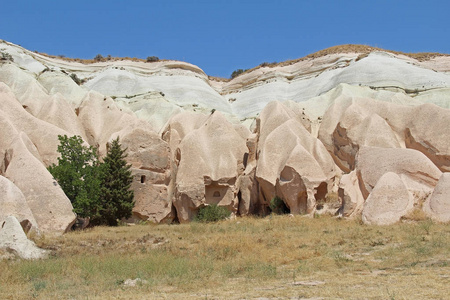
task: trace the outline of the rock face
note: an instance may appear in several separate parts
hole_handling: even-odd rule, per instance
[[[0,214],[0,223],[6,220],[6,218],[10,216],[14,216],[19,222],[30,223],[34,229],[38,229],[37,223],[26,201],[25,197],[19,188],[13,184],[10,180],[0,175],[0,205],[1,209]]]
[[[25,259],[36,259],[43,258],[47,255],[47,251],[39,248],[31,241],[27,237],[23,230],[21,225],[17,219],[12,216],[10,216],[0,223],[1,226],[0,231],[0,248],[5,249],[10,252],[19,257]]]
[[[210,204],[216,204],[227,207],[232,212],[236,213],[239,206],[237,194],[238,190],[237,182],[244,169],[244,156],[248,151],[245,140],[225,118],[218,111],[210,115],[201,126],[194,126],[190,128],[197,128],[188,133],[178,133],[176,126],[171,126],[171,137],[179,138],[185,134],[175,151],[175,161],[177,170],[176,179],[174,183],[174,204],[177,211],[178,219],[181,223],[192,219],[199,207]]]
[[[135,206],[133,209],[133,214],[136,219],[145,220],[157,223],[166,222],[170,223],[175,218],[175,214],[172,208],[172,199],[169,197],[168,186],[170,182],[170,149],[167,143],[159,138],[157,134],[147,129],[140,128],[136,128],[124,134],[121,140],[122,146],[127,149],[128,161],[132,166],[132,172],[134,179],[132,186],[135,198]]]
[[[362,213],[362,221],[367,224],[388,225],[398,222],[402,216],[406,215],[413,207],[413,200],[408,191],[407,188],[401,179],[397,174],[391,172],[387,172],[379,179],[376,185],[366,200]]]
[[[270,214],[270,201],[275,197],[281,198],[292,214],[338,213],[345,217],[361,217],[368,224],[393,224],[412,211],[422,207],[428,215],[440,221],[449,221],[447,196],[449,188],[446,172],[450,172],[450,55],[439,55],[420,62],[410,56],[359,46],[352,52],[339,52],[339,46],[330,52],[272,66],[260,66],[228,81],[207,76],[201,69],[188,63],[173,61],[146,62],[142,61],[113,60],[89,64],[64,61],[29,51],[0,40],[0,52],[10,54],[13,59],[0,59],[0,221],[11,215],[30,227],[45,233],[64,233],[75,220],[71,203],[45,168],[57,160],[58,135],[80,135],[87,144],[98,147],[100,156],[106,153],[108,142],[118,137],[127,151],[134,178],[135,205],[132,219],[156,222],[189,222],[201,207],[212,204],[228,207],[231,214]],[[340,209],[327,205],[333,197],[340,200]]]
[[[29,215],[27,208],[31,211],[33,217],[28,220],[38,229],[44,232],[62,233],[69,229],[75,219],[70,202],[56,182],[45,168],[44,162],[54,161],[56,155],[55,148],[51,150],[51,145],[57,146],[57,133],[65,134],[64,131],[32,116],[23,109],[15,100],[14,96],[4,84],[0,82],[0,96],[2,100],[0,104],[0,122],[2,126],[2,134],[0,140],[0,154],[2,158],[0,174],[7,178],[20,190],[26,201],[26,205],[22,210],[25,215]],[[21,197],[19,196],[15,205],[19,207]]]
[[[277,195],[281,197],[292,213],[312,213],[316,205],[316,201],[324,199],[333,182],[333,178],[336,174],[335,166],[330,156],[321,141],[312,136],[297,119],[296,115],[288,108],[277,102],[272,102],[262,112],[259,121],[259,127],[258,160],[256,168],[256,176],[260,189],[260,202],[266,205]]]
[[[340,214],[345,217],[351,217],[359,215],[362,211],[365,200],[360,190],[358,177],[355,170],[347,174],[343,175],[340,181],[339,186],[338,195],[342,204],[342,205],[339,211]]]
[[[366,199],[382,176],[386,173],[391,172],[400,176],[405,183],[408,190],[412,193],[414,193],[419,197],[428,193],[435,187],[442,173],[424,154],[418,151],[409,149],[384,148],[372,147],[362,147],[358,153],[356,166],[358,177],[360,178],[362,194]]]

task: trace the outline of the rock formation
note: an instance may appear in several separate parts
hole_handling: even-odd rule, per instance
[[[0,60],[0,221],[12,216],[43,233],[63,233],[70,227],[75,219],[70,202],[45,168],[57,160],[58,135],[80,135],[87,144],[98,147],[100,156],[105,155],[108,142],[118,137],[127,151],[134,178],[132,186],[136,202],[131,221],[146,220],[158,223],[189,222],[201,207],[212,204],[227,207],[232,214],[269,213],[271,199],[280,197],[293,214],[336,212],[345,217],[361,216],[364,222],[372,224],[393,224],[413,210],[422,208],[426,214],[439,221],[449,222],[448,204],[450,161],[450,55],[436,55],[420,61],[413,56],[360,46],[354,48],[354,52],[339,51],[339,47],[297,60],[273,65],[262,65],[227,81],[209,77],[199,68],[189,63],[174,61],[147,62],[116,59],[92,63],[68,61],[32,52],[11,43],[0,41],[0,52],[9,54],[13,58]],[[340,200],[340,207],[323,209],[333,196]]]
[[[430,216],[437,221],[442,222],[450,222],[450,173],[443,173],[438,182],[433,192],[424,205],[424,211]]]
[[[43,258],[47,255],[47,251],[39,248],[33,242],[28,239],[19,222],[14,216],[8,216],[4,221],[0,222],[0,249],[4,249],[9,252],[21,258],[26,259],[36,259]]]

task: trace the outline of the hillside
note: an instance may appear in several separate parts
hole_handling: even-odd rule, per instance
[[[407,54],[359,45],[348,45],[333,47],[297,60],[256,67],[231,80],[223,81],[209,77],[199,67],[185,62],[164,60],[153,62],[112,58],[97,62],[55,57],[33,52],[2,40],[0,44],[0,193],[0,221],[11,215],[30,222],[35,229],[44,232],[62,233],[70,228],[75,219],[70,202],[46,169],[57,157],[58,135],[80,135],[87,144],[99,147],[100,154],[105,154],[107,142],[119,136],[129,155],[128,159],[132,166],[136,204],[131,221],[148,220],[156,223],[189,222],[204,205],[215,204],[225,206],[233,215],[270,214],[269,202],[276,197],[281,198],[292,214],[339,214],[350,218],[361,217],[364,223],[386,225],[405,220],[431,218],[444,222],[450,221],[450,138],[450,56],[436,53]]]

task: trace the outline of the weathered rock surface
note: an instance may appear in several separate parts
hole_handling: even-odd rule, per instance
[[[155,222],[190,221],[200,207],[213,203],[228,207],[235,214],[267,213],[270,200],[276,196],[281,197],[292,213],[312,213],[320,209],[330,193],[338,190],[342,216],[354,217],[363,214],[367,223],[388,224],[395,222],[409,210],[411,204],[424,210],[438,220],[447,220],[447,181],[441,173],[450,171],[450,56],[438,56],[422,61],[403,55],[382,51],[343,53],[311,56],[297,61],[271,66],[261,66],[228,81],[208,77],[201,69],[188,63],[173,61],[146,62],[142,61],[111,60],[89,64],[65,61],[32,52],[0,40],[0,51],[11,55],[15,61],[0,61],[0,163],[1,218],[11,214],[28,221],[43,232],[64,232],[74,219],[70,203],[44,167],[57,160],[58,135],[80,135],[89,145],[98,146],[100,155],[106,154],[106,144],[117,136],[128,150],[128,160],[132,165],[136,201],[133,218]],[[395,200],[388,192],[395,188],[398,193]]]
[[[47,251],[44,250],[37,247],[34,242],[30,241],[23,230],[21,225],[17,219],[13,216],[10,216],[0,223],[0,248],[12,253],[17,256],[24,259],[38,259],[46,257]]]
[[[208,204],[215,204],[228,207],[230,211],[236,213],[239,205],[237,196],[238,192],[237,181],[244,168],[243,162],[244,156],[248,151],[246,142],[228,121],[218,111],[211,114],[201,126],[185,135],[181,141],[176,151],[177,171],[175,185],[175,195],[174,202],[180,223],[192,219],[199,207]],[[183,136],[183,133],[177,135]]]
[[[351,217],[359,215],[362,211],[365,200],[360,190],[358,177],[355,170],[347,174],[343,175],[340,181],[339,186],[338,195],[342,204],[338,213],[345,217]]]
[[[364,147],[360,149],[357,157],[356,168],[360,183],[361,191],[366,200],[380,178],[386,173],[391,172],[397,174],[403,181],[408,190],[419,200],[428,195],[435,187],[442,173],[424,154],[418,151],[410,149],[384,148],[372,147]]]
[[[450,173],[443,173],[438,182],[430,198],[425,202],[424,207],[424,211],[430,216],[437,221],[442,222],[450,222]]]
[[[25,223],[29,222],[34,229],[38,230],[37,223],[26,201],[26,199],[21,190],[5,177],[0,175],[0,208],[1,206],[0,215],[0,223],[6,220],[6,218],[10,216],[14,216],[19,222],[23,222]]]
[[[383,174],[366,200],[362,213],[362,219],[365,224],[388,225],[398,222],[402,216],[406,215],[413,207],[413,200],[406,186],[398,175],[391,172]]]
[[[147,128],[135,128],[128,132],[119,132],[117,135],[123,134],[121,141],[123,147],[127,149],[127,160],[132,166],[131,170],[134,178],[131,186],[134,191],[135,207],[133,209],[133,215],[135,219],[146,220],[157,223],[165,222],[170,223],[176,217],[173,210],[172,199],[169,195],[170,171],[170,149],[167,143],[161,139],[158,135]]]
[[[260,189],[261,203],[268,205],[272,198],[278,196],[282,198],[292,213],[312,213],[315,208],[316,200],[325,198],[326,194],[333,184],[333,179],[336,174],[335,166],[330,156],[321,141],[312,136],[297,119],[296,114],[279,102],[271,102],[260,115],[258,154],[256,176]]]
[[[360,147],[365,146],[393,148],[409,148],[421,151],[433,161],[442,171],[446,171],[450,163],[450,150],[445,138],[445,132],[450,132],[450,111],[432,104],[426,104],[420,105],[412,100],[405,103],[406,99],[391,96],[388,98],[389,102],[384,99],[376,100],[369,98],[367,93],[360,94],[358,89],[341,86],[333,97],[337,97],[324,114],[323,119],[319,132],[319,138],[333,156],[339,167],[347,173],[355,168],[355,157]]]
[[[72,205],[60,187],[43,165],[28,149],[31,148],[33,152],[37,152],[30,140],[23,133],[15,139],[7,150],[10,157],[4,176],[11,180],[22,192],[26,199],[27,204],[33,214],[40,229],[45,232],[63,233],[69,229],[75,220],[75,216],[72,210]]]
[[[46,169],[44,163],[55,160],[57,155],[55,151],[57,144],[57,133],[66,134],[63,130],[38,119],[25,111],[15,99],[8,87],[0,82],[0,124],[2,124],[2,135],[0,136],[1,174],[12,182],[22,193],[26,200],[26,206],[22,209],[25,214],[27,206],[30,210],[35,219],[28,220],[43,232],[63,233],[69,228],[75,219],[72,209],[72,205],[59,186]]]

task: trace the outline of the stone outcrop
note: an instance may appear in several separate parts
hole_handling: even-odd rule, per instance
[[[411,210],[413,206],[421,207],[435,187],[442,173],[424,154],[418,151],[410,149],[364,147],[360,149],[357,157],[356,170],[362,195],[366,200],[363,211],[363,221],[372,224],[389,224],[397,222],[402,216],[406,216]]]
[[[292,213],[310,213],[314,212],[317,200],[325,198],[327,193],[331,189],[336,172],[335,166],[330,156],[320,140],[312,136],[298,120],[296,114],[279,102],[272,102],[264,109],[259,119],[259,130],[258,155],[256,171],[256,177],[258,181],[260,190],[260,202],[267,206],[275,196],[281,197]]]
[[[406,186],[400,177],[396,174],[391,172],[387,172],[380,178],[365,202],[362,212],[362,219],[365,224],[388,225],[393,224],[399,221],[401,217],[406,215],[413,207],[413,200]]]
[[[231,212],[236,213],[238,209],[238,189],[237,182],[244,169],[243,161],[245,155],[248,151],[245,140],[225,118],[220,112],[215,112],[206,118],[203,124],[190,126],[191,131],[187,132],[182,129],[178,132],[176,122],[170,125],[170,139],[181,140],[175,151],[176,177],[174,184],[174,202],[179,222],[185,222],[193,218],[200,207],[209,204],[216,204],[227,207]]]
[[[30,224],[33,229],[37,231],[38,229],[37,223],[26,201],[26,199],[21,190],[5,177],[0,175],[0,208],[1,206],[0,215],[0,224],[8,218],[6,217],[13,216],[20,222],[26,224]]]
[[[173,209],[172,200],[169,196],[170,170],[170,149],[167,143],[161,139],[158,135],[147,128],[135,128],[128,132],[120,132],[116,135],[124,134],[120,137],[123,148],[127,148],[127,160],[132,166],[131,170],[133,177],[132,188],[134,192],[135,205],[133,209],[133,215],[135,219],[146,220],[156,223],[171,222],[176,217]]]
[[[436,185],[442,173],[424,154],[418,151],[410,149],[382,148],[374,147],[362,147],[359,152],[357,158],[356,168],[359,179],[362,184],[360,184],[362,194],[366,200],[378,181],[385,173],[390,172],[394,173],[401,177],[409,191],[418,197],[428,194]]]
[[[425,213],[435,220],[441,222],[450,222],[450,173],[443,173],[431,195],[424,204],[424,209]]]
[[[21,224],[14,216],[10,216],[0,223],[0,249],[4,249],[8,252],[12,253],[17,256],[24,259],[38,259],[43,258],[47,256],[47,251],[37,247],[34,242],[30,241],[23,230]]]
[[[338,196],[341,202],[341,206],[338,213],[345,217],[352,217],[360,215],[362,211],[365,200],[360,190],[358,177],[355,170],[347,174],[343,175],[340,181],[339,185]]]
[[[0,154],[2,158],[1,163],[0,173],[9,180],[20,190],[26,201],[23,211],[26,215],[27,206],[36,221],[29,220],[35,227],[44,232],[62,233],[69,229],[75,219],[72,209],[72,205],[59,186],[46,169],[44,162],[54,161],[56,157],[57,137],[58,133],[65,134],[63,130],[38,119],[26,112],[15,99],[13,95],[5,84],[0,83],[0,124],[2,124],[2,134],[0,138]]]
[[[367,97],[367,93],[357,94],[361,91],[343,86],[332,104],[325,113],[319,132],[319,137],[333,157],[340,168],[346,172],[353,170],[355,166],[355,159],[360,147],[365,146],[391,148],[409,148],[418,150],[425,154],[442,171],[447,171],[450,163],[450,149],[445,137],[445,132],[450,132],[450,111],[432,104],[417,105],[413,100],[404,104],[404,98],[396,98],[392,95],[388,99],[376,100]]]

